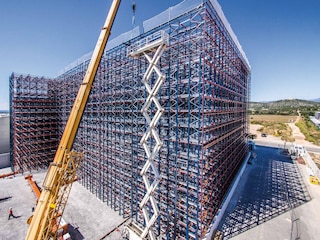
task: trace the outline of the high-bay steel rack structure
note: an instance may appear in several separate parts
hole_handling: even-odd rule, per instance
[[[141,112],[147,94],[141,80],[148,65],[147,59],[128,57],[127,52],[129,46],[162,30],[169,34],[170,43],[160,58],[158,66],[166,78],[157,96],[164,111],[157,127],[159,136],[163,145],[155,161],[162,178],[158,186],[155,197],[159,205],[160,215],[156,223],[155,232],[164,239],[199,239],[204,237],[237,172],[249,151],[247,142],[248,130],[247,112],[250,92],[250,66],[218,3],[214,0],[187,0],[144,22],[142,34],[138,27],[120,36],[109,43],[101,61],[91,93],[78,131],[74,149],[86,152],[78,174],[81,183],[99,198],[125,217],[131,217],[142,225],[144,220],[138,205],[145,193],[144,184],[139,174],[146,159],[145,153],[139,142],[146,129],[146,122]],[[11,144],[11,161],[16,171],[27,171],[46,168],[52,160],[75,97],[86,70],[90,57],[86,56],[68,68],[55,79],[13,73],[10,78]],[[153,74],[150,82],[157,77]]]

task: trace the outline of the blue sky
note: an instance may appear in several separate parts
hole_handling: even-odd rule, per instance
[[[267,101],[288,98],[312,99],[320,97],[320,1],[316,0],[299,1],[295,0],[271,0],[267,1],[247,0],[220,0],[219,2],[250,62],[252,68],[251,101]],[[93,1],[85,0],[58,0],[52,1],[34,0],[30,1],[16,0],[0,1],[0,109],[8,109],[9,94],[8,79],[12,72],[51,77],[55,77],[59,71],[75,60],[93,49],[110,6],[112,0],[97,0]],[[180,0],[135,0],[137,5],[136,20],[137,24],[180,2]],[[122,0],[121,5],[112,32],[111,39],[124,32],[132,29],[131,18],[131,0]]]

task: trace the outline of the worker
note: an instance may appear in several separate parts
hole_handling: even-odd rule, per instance
[[[16,218],[13,214],[13,211],[11,206],[9,209],[9,214],[8,219],[9,221],[11,217]]]

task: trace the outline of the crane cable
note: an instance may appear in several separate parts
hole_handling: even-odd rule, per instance
[[[135,17],[136,5],[135,1],[132,1],[132,30],[135,26]]]

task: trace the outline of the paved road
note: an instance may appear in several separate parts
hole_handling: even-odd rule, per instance
[[[256,145],[272,147],[277,148],[289,148],[294,144],[292,143],[285,143],[285,142],[280,140],[276,141],[272,139],[273,140],[269,140],[268,137],[267,138],[262,140],[263,139],[258,139],[254,140],[256,144]],[[320,147],[310,145],[310,144],[306,145],[303,145],[308,152],[311,152],[320,154]]]

